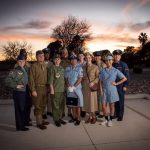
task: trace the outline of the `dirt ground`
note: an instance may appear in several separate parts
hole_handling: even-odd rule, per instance
[[[139,93],[150,94],[150,68],[148,69],[144,69],[142,74],[134,74],[131,69],[130,72],[130,80],[128,88],[127,94],[135,94]],[[5,78],[8,74],[8,71],[0,71],[0,99],[8,99],[12,98],[12,90],[9,89],[5,87],[4,82]]]

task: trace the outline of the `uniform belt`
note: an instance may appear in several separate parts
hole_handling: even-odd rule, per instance
[[[35,86],[41,87],[45,87],[47,85],[45,84],[38,84]]]

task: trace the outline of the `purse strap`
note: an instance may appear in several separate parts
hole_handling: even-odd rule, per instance
[[[86,71],[89,82],[90,83],[91,82],[87,71],[87,65],[86,67]]]

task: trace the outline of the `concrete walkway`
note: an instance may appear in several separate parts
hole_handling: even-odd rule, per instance
[[[47,126],[49,129],[42,131],[37,128],[35,124],[35,119],[32,112],[32,117],[34,126],[30,127],[30,130],[26,132],[20,131],[16,132],[14,122],[14,110],[13,106],[12,101],[8,100],[7,103],[0,103],[0,149],[3,150],[121,150],[128,150],[132,149],[137,150],[150,150],[150,100],[146,99],[137,99],[131,98],[133,99],[127,99],[125,103],[125,112],[124,121],[121,122],[113,121],[113,127],[107,127],[99,125],[101,120],[99,119],[96,124],[93,125],[89,124],[85,124],[83,119],[80,126],[75,126],[71,123],[68,123],[60,128],[54,126],[53,122],[51,117],[48,118],[51,124]],[[66,116],[65,120],[67,121],[68,119]]]

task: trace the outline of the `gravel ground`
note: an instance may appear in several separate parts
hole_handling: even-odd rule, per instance
[[[144,69],[142,74],[136,74],[132,73],[132,70],[130,70],[130,80],[128,88],[127,94],[140,94],[138,93],[150,94],[150,69]],[[4,86],[4,80],[7,75],[8,75],[8,71],[0,71],[0,99],[8,99],[12,98],[12,91]]]

